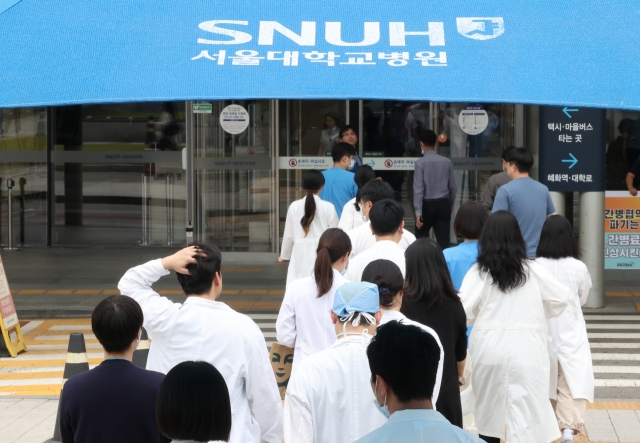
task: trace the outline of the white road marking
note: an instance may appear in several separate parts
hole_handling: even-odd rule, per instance
[[[640,329],[640,324],[609,324],[611,323],[605,324],[587,324],[587,330],[598,329],[609,329],[614,330],[618,329],[625,330]]]
[[[4,357],[0,357],[0,362],[5,361],[12,361],[12,362],[24,360],[59,360],[66,361],[67,354],[45,354],[33,355],[28,353],[19,354],[18,358]],[[88,358],[103,358],[105,353],[101,352],[99,353],[88,353]]]
[[[593,321],[599,320],[606,321],[618,321],[627,320],[640,321],[640,315],[591,315],[585,314],[584,317],[586,321],[594,320]]]
[[[640,361],[640,354],[632,354],[610,353],[592,353],[592,360],[607,360],[628,361]]]
[[[615,339],[640,339],[640,333],[588,333],[588,338],[592,338]]]
[[[595,387],[640,387],[640,380],[634,380],[616,379],[612,380],[600,379],[595,379]]]
[[[50,326],[49,330],[56,331],[74,331],[83,330],[92,331],[92,329],[91,325],[55,325],[51,327]]]
[[[62,383],[62,378],[44,378],[40,379],[32,379],[10,380],[0,380],[0,387],[15,386],[43,385],[58,385]]]
[[[24,335],[41,325],[45,321],[31,321],[23,327],[21,327],[21,330],[23,334]]]
[[[46,341],[65,340],[69,340],[70,333],[65,335],[44,335],[38,336],[33,340],[38,341]],[[84,334],[84,338],[85,340],[90,339],[96,339],[95,335],[93,334]]]
[[[590,343],[591,349],[640,349],[640,343]]]
[[[632,366],[593,366],[594,373],[612,373],[623,374],[640,373],[640,366]]]

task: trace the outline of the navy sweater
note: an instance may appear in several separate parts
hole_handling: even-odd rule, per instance
[[[127,360],[114,359],[105,361],[92,370],[72,377],[64,384],[60,407],[60,422],[62,443],[128,443],[169,443],[169,439],[163,437],[157,426],[155,411],[157,395],[164,377],[161,373],[140,369]]]

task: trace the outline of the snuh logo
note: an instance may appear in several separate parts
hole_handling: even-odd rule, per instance
[[[504,19],[501,17],[494,17],[490,18],[484,17],[460,17],[456,19],[458,32],[465,37],[477,40],[486,40],[498,37],[504,33]]]

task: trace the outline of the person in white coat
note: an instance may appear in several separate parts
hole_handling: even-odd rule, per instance
[[[310,276],[314,266],[315,258],[314,252],[319,238],[326,229],[337,227],[339,221],[338,216],[333,204],[323,200],[318,196],[326,182],[324,176],[320,171],[310,170],[303,175],[302,180],[303,189],[307,192],[306,198],[294,201],[288,208],[279,262],[283,263],[290,261],[286,282],[287,286],[293,281]]]
[[[368,165],[363,165],[358,168],[354,174],[354,180],[358,188],[358,192],[354,198],[350,200],[344,205],[338,226],[341,229],[347,232],[365,223],[366,219],[361,210],[359,205],[360,197],[360,189],[370,181],[376,179],[375,173],[372,167]]]
[[[371,376],[366,353],[366,349],[382,316],[377,286],[369,283],[360,282],[343,284],[336,292],[332,309],[330,313],[338,339],[332,346],[305,359],[292,373],[286,392],[284,410],[284,437],[286,443],[351,443],[384,424],[386,420],[376,409],[374,396],[370,383]]]
[[[404,229],[404,210],[401,204],[392,199],[386,199],[378,202],[371,209],[370,213],[372,237],[375,239],[375,243],[370,247],[355,257],[350,258],[350,264],[347,270],[346,278],[351,281],[360,281],[365,267],[374,260],[383,259],[391,260],[399,267],[404,277],[406,268],[405,259],[405,250],[398,244],[401,240],[406,232]]]
[[[351,258],[355,257],[362,252],[374,245],[376,241],[371,224],[370,216],[371,210],[375,204],[383,200],[393,199],[393,190],[388,183],[377,180],[368,183],[359,191],[360,205],[363,216],[367,222],[347,232],[352,241],[352,249]],[[400,247],[404,250],[417,239],[411,232],[404,229],[398,243]]]
[[[252,319],[235,311],[223,303],[216,301],[222,291],[221,254],[216,246],[204,243],[195,243],[172,255],[137,266],[128,270],[117,285],[121,293],[132,298],[141,306],[144,316],[144,325],[153,344],[148,354],[147,369],[165,373],[181,362],[188,361],[205,361],[216,367],[225,379],[231,399],[232,425],[230,443],[281,443],[283,436],[281,399],[262,332]],[[171,269],[176,272],[179,282],[187,297],[184,303],[175,303],[155,292],[151,286],[163,276],[169,274]]]
[[[347,267],[351,245],[348,235],[339,228],[330,228],[323,233],[319,241],[313,275],[292,282],[286,290],[276,323],[276,336],[278,343],[294,349],[294,355],[292,371],[307,357],[331,346],[336,341],[335,328],[328,313],[332,307],[336,290],[348,281],[342,275]]]
[[[545,443],[558,439],[560,434],[549,398],[549,380],[550,374],[547,319],[558,316],[566,309],[570,291],[539,263],[527,259],[526,245],[515,217],[507,211],[497,211],[489,217],[479,241],[480,252],[477,262],[465,276],[459,294],[467,316],[467,324],[474,326],[469,349],[473,362],[472,385],[476,399],[474,409],[476,425],[481,438],[490,443],[499,443],[500,438],[510,443]]]
[[[587,402],[594,402],[594,377],[591,354],[584,317],[581,308],[586,302],[592,283],[589,272],[585,264],[579,260],[579,248],[574,238],[571,224],[564,216],[552,215],[544,222],[537,250],[537,262],[546,268],[564,285],[569,289],[570,298],[567,308],[559,317],[549,319],[548,325],[551,341],[549,350],[551,374],[549,397],[557,402],[555,409],[559,426],[563,434],[562,443],[572,442],[575,434],[583,430],[585,419]]]
[[[380,298],[380,305],[383,315],[380,324],[383,325],[391,321],[399,321],[405,324],[418,326],[434,337],[440,350],[440,356],[437,368],[435,384],[431,398],[432,403],[435,405],[438,399],[442,380],[444,360],[444,350],[438,334],[431,328],[427,326],[409,319],[403,314],[400,311],[402,304],[404,281],[402,274],[398,266],[389,260],[380,259],[372,262],[365,268],[362,277],[363,281],[376,284],[378,287]]]

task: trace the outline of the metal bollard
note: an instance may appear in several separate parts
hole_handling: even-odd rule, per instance
[[[2,248],[3,250],[8,251],[17,251],[22,249],[14,246],[13,248],[13,230],[12,221],[13,217],[12,204],[13,187],[15,186],[15,181],[11,179],[7,179],[8,197],[8,247]]]
[[[167,245],[171,245],[174,243],[173,234],[174,220],[173,193],[174,181],[175,179],[173,174],[166,174],[166,200],[167,222]]]

